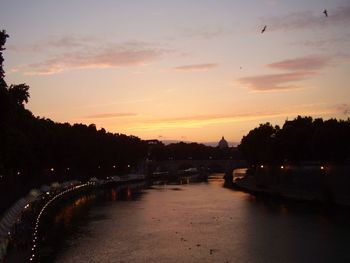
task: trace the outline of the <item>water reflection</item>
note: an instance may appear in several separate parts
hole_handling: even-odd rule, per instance
[[[52,262],[54,258],[66,248],[70,246],[70,242],[74,242],[74,238],[77,236],[90,236],[86,231],[87,223],[101,221],[108,219],[105,214],[90,210],[93,208],[97,208],[98,210],[108,205],[109,202],[137,200],[140,192],[144,188],[144,184],[135,184],[133,185],[124,185],[112,188],[101,189],[72,198],[69,200],[65,200],[63,205],[61,201],[50,208],[42,223],[41,232],[41,239],[39,255],[40,258],[40,262]]]
[[[126,186],[119,188],[106,189],[74,200],[57,215],[51,223],[51,231],[56,235],[49,236],[45,244],[49,249],[43,262],[117,262],[233,262],[346,262],[350,260],[347,250],[350,239],[349,212],[339,209],[330,212],[323,208],[301,203],[295,203],[252,196],[248,194],[223,188],[222,175],[215,175],[206,183],[179,185],[159,185],[146,189],[141,186]]]
[[[117,192],[115,188],[114,188],[110,190],[111,198],[112,201],[117,201],[118,200],[118,196]]]

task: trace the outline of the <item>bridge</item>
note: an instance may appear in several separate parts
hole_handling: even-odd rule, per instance
[[[169,159],[171,160],[157,161],[147,161],[147,172],[149,175],[155,172],[167,171],[171,175],[175,175],[181,170],[189,168],[197,168],[198,171],[203,174],[208,174],[208,171],[213,168],[218,168],[222,171],[225,172],[225,176],[232,178],[233,170],[240,168],[246,168],[247,166],[246,161],[242,160],[225,159],[221,160],[214,159],[198,160],[191,159],[179,160]]]

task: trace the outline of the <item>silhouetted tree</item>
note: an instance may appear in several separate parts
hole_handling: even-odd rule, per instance
[[[28,103],[28,100],[30,96],[29,93],[29,86],[25,84],[21,84],[17,85],[11,85],[8,89],[9,94],[11,98],[16,103],[21,106],[25,103]]]
[[[7,86],[5,80],[4,81],[5,73],[3,67],[3,63],[4,59],[2,53],[3,55],[2,51],[5,50],[4,45],[5,47],[6,40],[9,36],[6,32],[5,30],[1,30],[0,33],[0,89],[8,87]]]
[[[310,161],[335,162],[339,163],[349,161],[350,155],[350,120],[342,120],[330,119],[325,121],[319,118],[314,120],[310,117],[303,117],[299,116],[293,120],[286,121],[281,130],[278,126],[274,127],[268,123],[263,124],[249,132],[248,135],[244,136],[239,146],[239,149],[248,161],[255,164],[260,163],[280,163],[284,161],[288,161],[297,163]]]
[[[278,126],[273,127],[270,123],[260,124],[260,126],[252,130],[247,135],[243,137],[241,143],[238,148],[242,153],[245,158],[249,161],[253,163],[264,162],[273,162],[279,159],[277,148],[277,142],[276,137],[280,129]]]
[[[4,79],[3,60],[2,52],[8,35],[3,29],[0,34],[0,140],[0,212],[15,200],[28,192],[30,188],[37,187],[44,183],[49,184],[54,181],[60,181],[77,179],[86,180],[92,176],[105,177],[106,175],[122,173],[130,170],[129,166],[133,166],[146,157],[147,151],[147,143],[134,136],[110,133],[103,129],[98,130],[95,124],[86,125],[82,124],[57,123],[49,119],[36,117],[24,107],[29,98],[29,86],[25,84],[13,85],[8,87]]]

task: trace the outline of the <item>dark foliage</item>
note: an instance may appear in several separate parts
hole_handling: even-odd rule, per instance
[[[160,144],[153,146],[151,151],[150,158],[156,160],[160,161],[169,160],[178,160],[193,159],[197,160],[218,159],[239,159],[240,157],[238,150],[235,148],[220,149],[216,147],[207,146],[202,144],[194,143],[187,143],[182,142],[178,143],[174,143],[167,145]]]
[[[29,96],[29,86],[25,84],[13,85],[8,87],[4,79],[3,60],[2,52],[8,36],[5,31],[0,31],[0,211],[19,197],[25,195],[32,187],[39,187],[43,184],[49,184],[55,181],[60,181],[77,179],[84,180],[94,176],[100,177],[112,174],[127,172],[147,155],[147,143],[136,137],[110,133],[103,129],[97,130],[94,124],[89,125],[79,124],[57,123],[47,119],[35,117],[31,112],[24,108],[24,104],[28,102]]]
[[[263,124],[251,131],[242,139],[241,143],[238,147],[248,161],[253,164],[264,163],[275,163],[292,162],[296,163],[307,162],[328,162],[341,163],[348,162],[350,158],[350,119],[346,120],[339,120],[333,119],[325,120],[318,118],[313,120],[312,117],[303,117],[299,116],[291,121],[286,121],[281,129],[278,126],[274,127],[269,123]]]

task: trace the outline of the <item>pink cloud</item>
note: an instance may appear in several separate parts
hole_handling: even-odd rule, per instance
[[[296,85],[295,83],[315,76],[319,74],[320,70],[330,65],[332,61],[339,61],[339,55],[334,55],[334,57],[328,56],[309,56],[290,59],[279,61],[265,65],[272,69],[275,69],[287,71],[285,73],[271,74],[252,76],[241,78],[238,81],[249,88],[255,91],[267,92],[268,91],[285,91],[295,89],[299,89],[302,87],[300,85]]]
[[[106,68],[132,66],[139,66],[152,63],[159,59],[164,54],[168,51],[140,42],[129,42],[127,43],[110,45],[106,47],[94,48],[86,48],[68,53],[61,54],[40,62],[19,66],[11,70],[13,71],[20,71],[28,75],[46,75],[59,73],[64,71],[88,68]]]
[[[245,85],[249,88],[255,91],[283,91],[300,88],[300,87],[291,83],[300,81],[308,78],[316,74],[315,72],[307,71],[299,71],[295,72],[291,72],[278,74],[272,74],[253,76],[241,78],[240,77],[239,82]]]
[[[331,61],[330,57],[320,56],[309,56],[307,57],[303,57],[292,59],[285,60],[273,63],[266,65],[270,68],[284,70],[293,71],[302,70],[300,71],[316,70],[321,69],[328,65]]]
[[[97,38],[85,36],[63,36],[61,37],[50,37],[46,40],[42,41],[39,41],[35,43],[23,45],[9,45],[7,48],[8,51],[19,52],[42,52],[54,49],[69,48],[75,48],[87,46],[91,44],[96,45],[97,41]]]
[[[174,67],[175,70],[180,71],[207,71],[214,68],[218,66],[218,64],[214,63],[208,63],[206,64],[198,64],[186,65]]]

